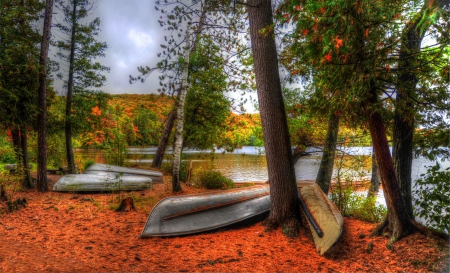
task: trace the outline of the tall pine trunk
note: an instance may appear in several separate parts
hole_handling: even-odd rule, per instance
[[[405,202],[406,208],[411,219],[414,219],[412,204],[412,196],[411,192],[412,184],[411,171],[412,173],[413,147],[413,137],[415,125],[415,121],[414,117],[415,113],[414,104],[410,98],[415,96],[415,89],[418,81],[416,77],[414,67],[417,67],[417,54],[420,50],[421,43],[423,36],[417,26],[420,21],[421,17],[411,24],[407,25],[406,35],[402,43],[402,48],[399,59],[399,70],[403,72],[399,75],[397,87],[397,92],[393,136],[394,141],[393,145],[394,155],[394,165],[400,187],[402,196]]]
[[[385,220],[373,233],[373,235],[380,234],[386,227],[392,234],[391,243],[413,232],[414,228],[409,216],[400,191],[387,139],[385,127],[382,117],[379,111],[380,106],[376,92],[375,82],[371,82],[370,89],[370,96],[366,101],[364,107],[374,148],[376,155],[376,159],[380,174],[381,181],[383,188],[387,206],[388,214]]]
[[[291,146],[284,105],[279,73],[276,47],[273,30],[267,30],[264,34],[260,31],[273,25],[271,1],[263,0],[249,0],[247,4],[250,27],[251,45],[253,55],[259,106],[264,138],[269,180],[270,182],[271,208],[269,217],[263,222],[267,229],[272,229],[283,225],[283,230],[288,231],[288,236],[295,236],[298,231],[298,225],[300,217],[298,194],[294,168],[292,160]]]
[[[12,128],[11,131],[12,138],[15,156],[16,158],[16,160],[19,164],[20,165],[22,161],[21,142],[21,138],[19,129],[15,128]]]
[[[177,111],[176,116],[177,122],[175,134],[175,138],[173,156],[173,168],[172,187],[173,192],[181,191],[180,179],[179,174],[181,163],[181,154],[183,143],[184,112],[184,107],[187,90],[188,80],[189,57],[190,53],[190,35],[189,33],[190,29],[189,25],[186,31],[186,36],[185,61],[183,69],[183,77],[179,97],[177,100]]]
[[[65,125],[66,149],[68,165],[68,172],[72,174],[76,172],[74,156],[73,148],[72,143],[72,125],[71,116],[73,95],[74,75],[74,66],[75,44],[76,24],[77,24],[76,20],[77,0],[73,0],[72,26],[71,35],[71,44],[69,66],[69,71],[68,88],[66,100]]]
[[[339,128],[339,124],[340,116],[336,115],[335,113],[331,113],[329,119],[328,127],[325,141],[324,146],[320,167],[317,175],[316,182],[321,188],[324,193],[328,194],[331,182],[332,175],[337,141]]]
[[[51,26],[53,7],[53,0],[46,0],[46,4],[44,22],[44,26],[41,46],[40,59],[40,68],[39,81],[38,102],[38,106],[40,110],[38,117],[38,160],[37,183],[37,191],[44,192],[48,191],[47,168],[47,146],[46,133],[47,119],[46,115],[47,111],[46,101],[47,97],[46,89],[47,79],[47,64],[49,45],[51,34]]]
[[[22,183],[21,185],[23,189],[32,189],[33,185],[31,177],[30,170],[29,165],[30,167],[29,160],[28,152],[27,139],[27,131],[24,125],[22,125],[20,129],[20,133],[21,137],[20,136],[21,144],[22,163],[23,171],[23,176]]]
[[[152,162],[152,167],[159,168],[161,168],[162,163],[165,153],[174,124],[174,123],[176,116],[177,102],[175,101],[171,111],[167,117],[163,133],[160,140],[158,147],[156,151],[155,156]],[[176,100],[180,99],[178,95]]]

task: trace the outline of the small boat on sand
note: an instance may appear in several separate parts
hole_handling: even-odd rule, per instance
[[[148,218],[140,237],[171,236],[185,235],[207,231],[230,225],[264,213],[270,210],[270,205],[269,188],[267,184],[260,186],[253,186],[242,188],[191,195],[169,197],[162,200],[154,207]]]
[[[105,172],[94,174],[71,174],[63,176],[55,183],[52,190],[64,192],[65,191],[76,192],[121,191],[132,191],[149,189],[153,187],[152,180],[150,177],[135,175],[120,176],[120,174]]]
[[[134,168],[125,167],[105,164],[95,163],[91,165],[83,172],[86,174],[95,174],[101,172],[110,172],[119,173],[123,175],[123,176],[134,175],[138,175],[150,177],[152,179],[153,183],[162,183],[163,181],[163,176],[161,172],[150,170]]]

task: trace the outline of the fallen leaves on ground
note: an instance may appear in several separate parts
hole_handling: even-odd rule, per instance
[[[181,237],[140,239],[139,235],[143,228],[151,208],[161,199],[172,194],[166,183],[155,185],[154,189],[141,192],[122,193],[122,196],[133,196],[138,211],[118,213],[113,210],[117,207],[119,194],[82,194],[49,192],[45,193],[27,192],[15,193],[16,197],[26,197],[28,202],[27,207],[11,213],[0,213],[0,272],[28,272],[32,271],[59,272],[239,272],[426,272],[442,270],[449,247],[448,242],[438,238],[416,233],[395,243],[393,251],[386,248],[389,238],[381,236],[373,238],[369,236],[376,225],[353,219],[345,219],[344,232],[338,243],[323,257],[317,254],[309,230],[303,229],[299,237],[294,239],[285,238],[279,230],[266,233],[260,222],[249,226],[224,229],[213,232]],[[196,193],[204,190],[184,186],[183,194]],[[58,176],[52,176],[50,181],[55,182]]]

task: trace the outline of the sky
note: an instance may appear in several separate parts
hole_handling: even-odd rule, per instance
[[[110,67],[110,73],[106,73],[107,81],[106,85],[101,89],[105,92],[113,94],[121,94],[125,93],[140,94],[156,93],[159,86],[158,73],[155,72],[150,75],[144,83],[129,84],[129,75],[138,76],[137,66],[147,66],[154,67],[158,61],[157,54],[160,50],[160,45],[164,40],[164,32],[158,23],[159,13],[154,7],[154,1],[148,0],[97,0],[95,4],[96,8],[92,13],[92,18],[100,17],[101,23],[101,31],[97,40],[108,44],[105,57],[97,60],[102,64]],[[61,82],[55,82],[55,87],[60,93],[65,94]],[[60,15],[55,15],[53,23],[63,20]],[[56,55],[56,49],[52,49],[50,54]]]
[[[139,76],[137,66],[144,66],[155,67],[157,63],[161,59],[156,56],[161,50],[160,44],[164,44],[164,35],[167,34],[159,24],[158,20],[161,15],[160,11],[155,11],[155,1],[151,0],[94,0],[96,8],[92,11],[91,18],[99,17],[101,21],[101,30],[97,39],[100,42],[106,42],[108,46],[104,57],[96,60],[106,66],[110,67],[110,72],[106,74],[107,80],[106,85],[101,88],[102,91],[112,94],[143,94],[158,93],[159,83],[158,75],[160,75],[156,70],[148,76],[144,83],[139,82],[132,84],[129,83],[129,76]],[[256,97],[256,93],[248,93],[243,96],[248,102],[244,104],[245,112],[252,113],[257,112],[254,106],[254,100]],[[66,91],[61,80],[56,80],[54,85],[59,94],[65,95]],[[225,95],[239,101],[241,97],[240,93],[229,92]],[[55,14],[53,20],[54,24],[62,21],[64,17],[59,14]],[[51,48],[50,56],[56,60],[57,48]],[[60,36],[55,29],[51,31]]]

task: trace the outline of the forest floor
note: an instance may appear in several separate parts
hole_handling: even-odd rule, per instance
[[[118,205],[119,194],[83,194],[51,192],[39,193],[32,191],[14,193],[14,198],[23,197],[27,199],[27,206],[11,213],[7,213],[3,201],[0,205],[0,272],[443,272],[448,269],[449,244],[445,239],[441,239],[429,234],[415,233],[395,243],[392,251],[385,247],[390,239],[386,236],[374,237],[369,236],[376,224],[364,222],[350,218],[345,218],[343,235],[336,245],[322,258],[316,252],[309,229],[302,229],[299,237],[293,239],[285,238],[280,230],[266,232],[260,223],[195,235],[181,237],[140,239],[139,237],[151,209],[159,200],[172,194],[167,183],[154,185],[154,189],[138,192],[122,193],[122,197],[133,196],[138,211],[120,212],[113,211]],[[206,190],[183,186],[183,194],[195,193]],[[60,176],[50,175],[50,189]]]

